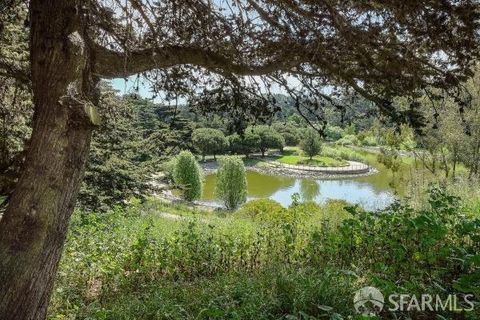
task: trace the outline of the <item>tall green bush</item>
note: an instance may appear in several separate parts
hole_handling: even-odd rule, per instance
[[[182,151],[178,156],[176,161],[174,170],[173,175],[175,183],[183,190],[183,195],[184,199],[188,201],[192,201],[200,198],[202,193],[202,174],[201,169],[192,153],[188,151]]]
[[[215,191],[218,197],[223,201],[225,206],[230,210],[236,209],[238,206],[246,201],[247,189],[247,183],[245,169],[243,162],[239,157],[231,156],[220,159],[220,166],[218,170]]]
[[[319,135],[314,129],[310,128],[306,130],[306,131],[300,144],[300,147],[305,154],[311,159],[316,155],[320,153],[322,145],[321,141],[321,137]]]

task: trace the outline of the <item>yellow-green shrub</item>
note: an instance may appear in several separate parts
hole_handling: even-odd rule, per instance
[[[256,199],[250,201],[245,204],[237,211],[236,215],[247,217],[252,219],[257,220],[263,221],[268,220],[276,216],[284,216],[286,213],[286,209],[282,207],[279,203],[273,200],[269,199]]]

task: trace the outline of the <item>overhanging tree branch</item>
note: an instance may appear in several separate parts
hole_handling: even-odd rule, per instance
[[[95,73],[103,78],[114,78],[127,77],[136,74],[162,68],[167,68],[178,65],[195,65],[216,73],[225,75],[232,74],[253,76],[267,74],[277,71],[283,71],[288,70],[302,63],[301,59],[297,57],[290,57],[282,56],[271,61],[255,64],[238,63],[233,61],[222,55],[206,49],[190,47],[174,46],[168,46],[160,48],[154,48],[132,51],[127,54],[114,51],[97,45],[95,49],[96,62],[95,67]]]

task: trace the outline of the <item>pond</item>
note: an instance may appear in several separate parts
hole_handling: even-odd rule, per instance
[[[248,199],[269,198],[279,202],[282,206],[286,207],[290,205],[292,201],[292,195],[297,192],[303,201],[314,201],[318,203],[324,203],[329,199],[337,199],[344,200],[352,204],[359,204],[364,208],[370,210],[382,209],[393,203],[396,197],[403,194],[404,177],[406,176],[410,166],[406,163],[402,164],[402,169],[397,175],[404,175],[402,183],[398,183],[399,178],[397,176],[397,185],[392,187],[394,179],[391,171],[376,162],[376,156],[368,153],[365,160],[379,171],[373,175],[350,178],[328,179],[324,180],[316,178],[301,178],[282,176],[278,176],[247,170],[248,194]],[[210,174],[205,177],[204,192],[203,190],[202,201],[213,202],[216,200],[214,192],[215,180],[215,174]]]
[[[358,204],[367,209],[380,209],[386,207],[394,201],[394,194],[390,187],[376,187],[374,183],[360,181],[356,178],[349,179],[325,180],[310,178],[298,178],[282,176],[276,176],[260,173],[253,171],[247,171],[248,193],[248,199],[265,198],[269,198],[279,202],[282,206],[287,207],[291,204],[293,194],[298,193],[303,201],[314,201],[318,203],[323,203],[329,199],[341,199],[353,204]],[[204,192],[201,200],[211,201],[215,200],[214,189],[216,177],[214,173],[205,177]]]

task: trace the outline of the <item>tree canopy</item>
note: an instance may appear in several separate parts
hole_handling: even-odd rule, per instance
[[[266,107],[277,102],[274,94],[258,97],[255,92],[264,91],[274,84],[281,86],[303,106],[296,106],[305,116],[312,114],[323,119],[322,105],[338,103],[321,87],[334,85],[338,88],[349,88],[376,103],[383,112],[400,120],[415,116],[413,103],[410,110],[396,110],[390,101],[397,95],[415,95],[418,90],[428,86],[449,88],[459,83],[471,74],[472,61],[478,57],[478,4],[474,1],[409,1],[393,2],[377,1],[361,2],[330,0],[319,3],[310,1],[280,1],[260,0],[209,2],[131,0],[123,1],[107,1],[71,2],[70,7],[80,6],[82,30],[75,30],[86,48],[84,53],[93,59],[89,66],[95,75],[104,78],[126,77],[142,73],[155,92],[166,92],[166,99],[204,97],[208,102],[207,96],[224,97],[229,103],[204,104],[204,108],[232,112],[234,108],[259,114],[276,109]],[[5,73],[23,82],[28,78],[27,66],[3,57],[0,61],[0,74]],[[10,8],[22,7],[23,1],[9,1],[5,6]],[[241,104],[247,98],[255,100],[256,95],[259,103],[249,105]],[[291,86],[293,78],[302,85]],[[48,9],[39,5],[38,10]]]
[[[213,154],[215,159],[217,154],[223,151],[227,148],[228,142],[223,133],[223,132],[217,129],[207,128],[199,128],[193,131],[192,139],[195,147],[200,151],[203,160],[205,160],[205,155]]]
[[[235,134],[228,136],[229,146],[232,153],[237,154],[243,154],[247,157],[253,152],[257,150],[260,143],[260,139],[259,135],[251,129],[245,131],[244,135]]]
[[[266,151],[270,148],[274,148],[282,150],[285,145],[285,139],[271,127],[263,125],[264,126],[258,126],[252,129],[259,137],[258,148],[261,152],[263,157]]]

